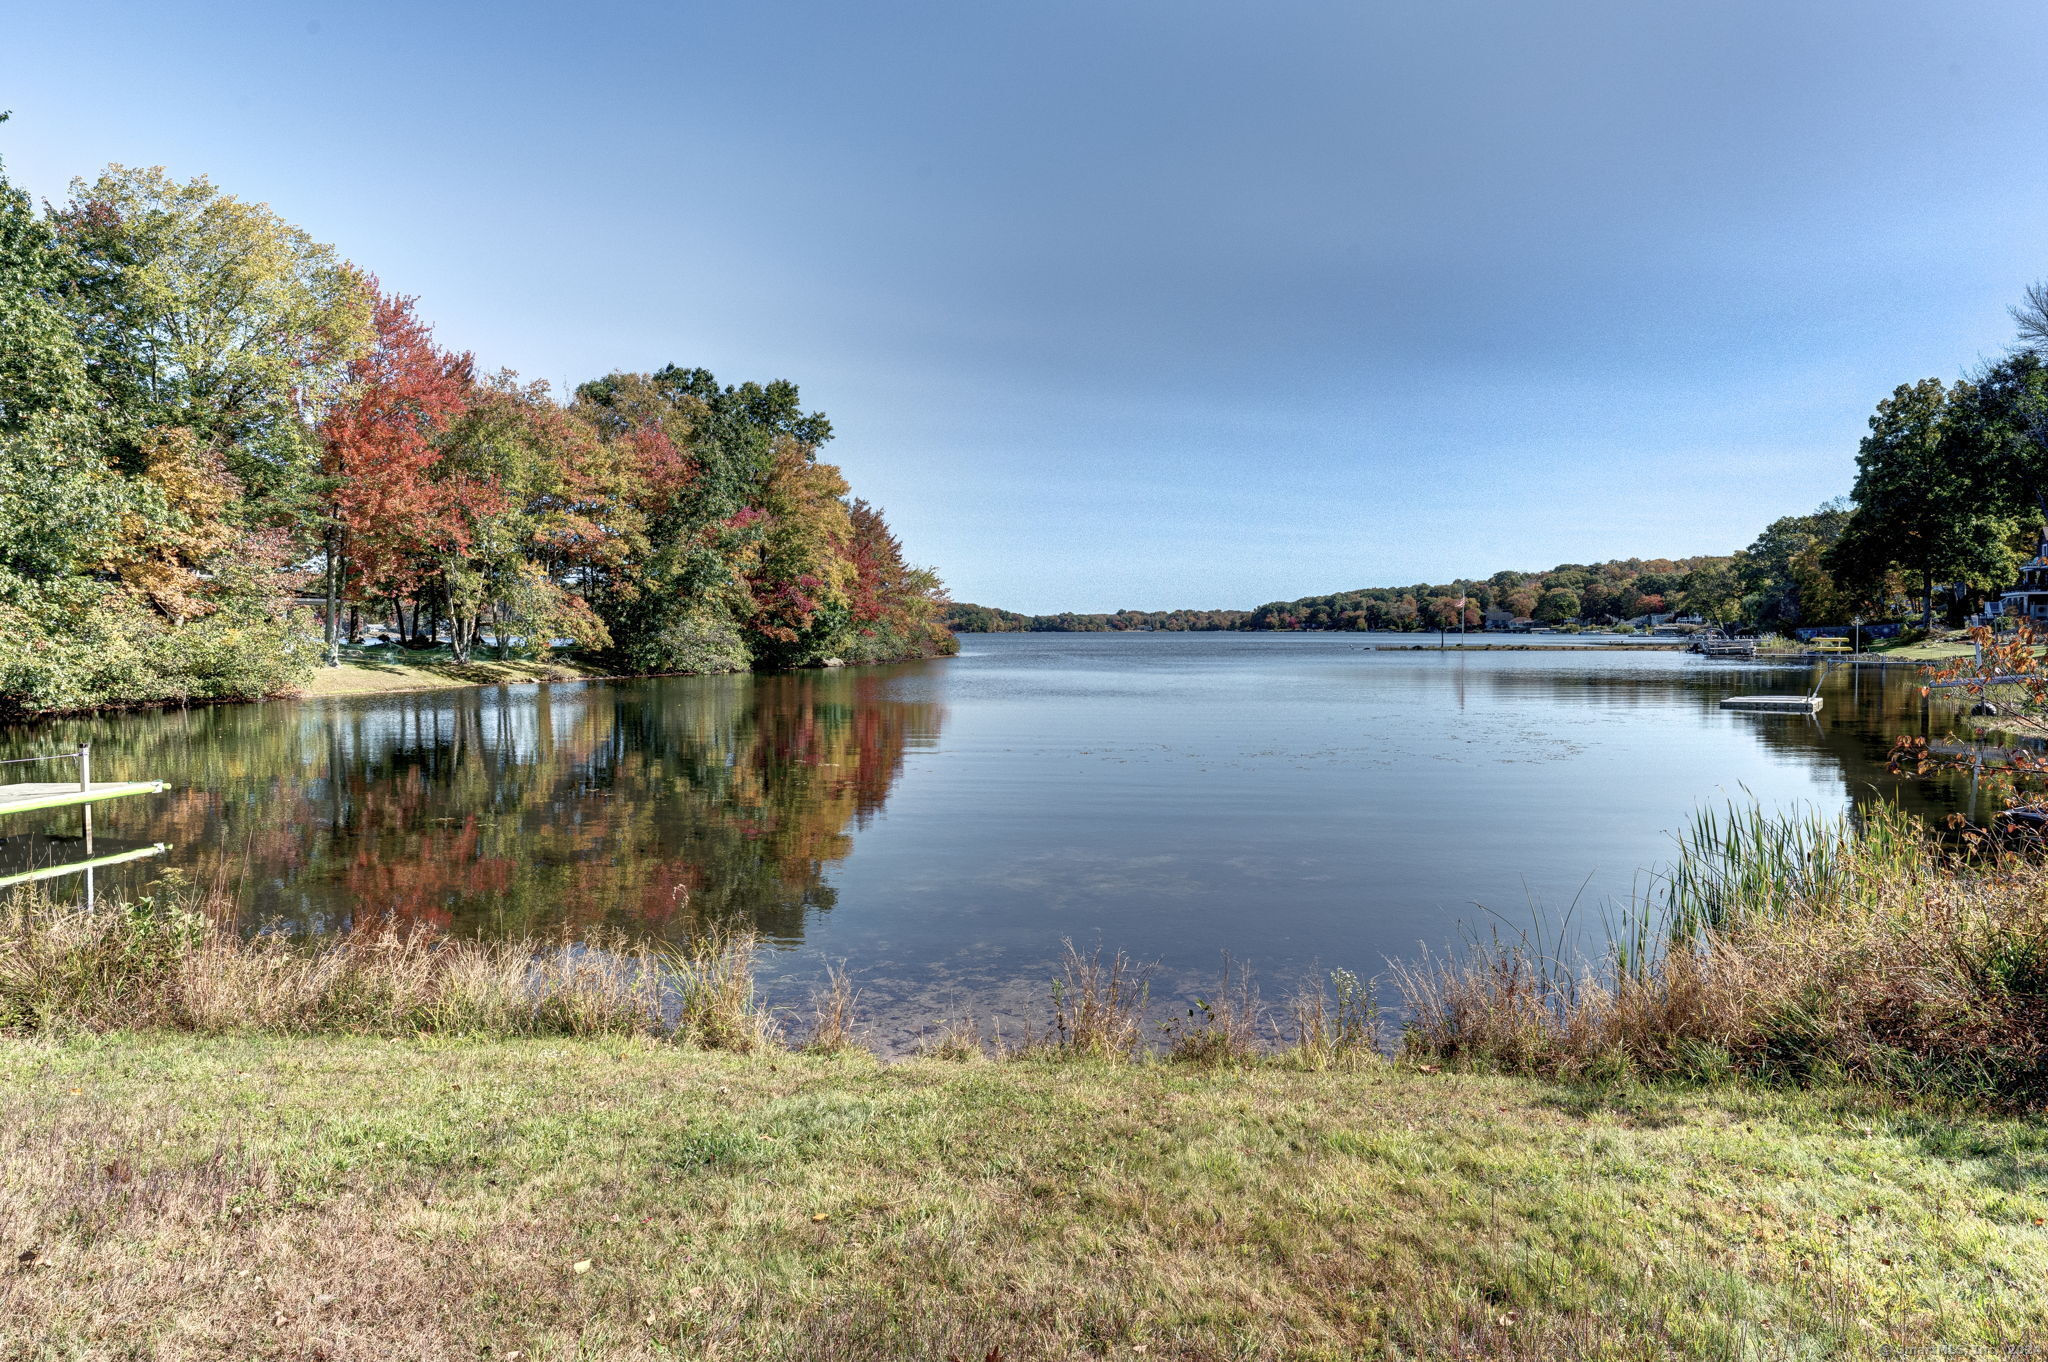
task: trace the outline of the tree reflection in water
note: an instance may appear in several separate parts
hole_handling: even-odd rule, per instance
[[[316,932],[378,922],[491,935],[584,934],[601,927],[678,938],[714,921],[756,927],[770,940],[800,940],[808,913],[833,906],[826,868],[850,853],[853,833],[882,809],[910,747],[935,744],[943,715],[937,703],[898,698],[896,682],[925,663],[891,668],[432,692],[376,698],[205,709],[62,721],[7,735],[8,754],[93,743],[99,770],[169,778],[173,791],[103,817],[124,831],[173,843],[170,862],[205,888],[221,892],[251,927],[273,920]]]

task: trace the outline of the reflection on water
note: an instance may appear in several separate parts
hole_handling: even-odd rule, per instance
[[[1716,663],[1674,653],[1377,653],[1355,635],[1006,635],[968,638],[961,658],[880,669],[503,688],[155,713],[48,724],[6,734],[0,756],[95,744],[95,767],[111,778],[165,777],[173,791],[102,808],[105,835],[171,843],[170,865],[235,899],[249,924],[278,919],[315,931],[375,919],[489,934],[587,932],[601,925],[672,938],[715,919],[756,925],[780,950],[769,971],[785,997],[798,995],[828,959],[847,961],[888,1026],[908,1031],[951,1009],[1011,1015],[1011,1031],[1041,1019],[1045,977],[1062,937],[1120,947],[1160,964],[1162,990],[1182,986],[1230,951],[1277,984],[1319,965],[1376,969],[1494,916],[1585,937],[1670,849],[1669,835],[1699,803],[1730,797],[1834,807],[1883,796],[1936,816],[1969,804],[1968,784],[1891,778],[1883,764],[1893,737],[1930,728],[1914,672],[1836,671],[1818,718],[1719,711],[1727,694],[1804,691],[1811,670]],[[101,876],[101,894],[138,887],[160,870],[146,864]],[[14,819],[9,834],[74,831],[56,816]]]
[[[169,860],[198,883],[230,893],[249,919],[321,930],[379,921],[499,935],[586,931],[600,924],[669,936],[718,919],[752,924],[774,939],[798,940],[808,914],[833,907],[824,868],[850,853],[854,833],[883,806],[908,748],[936,740],[937,706],[891,699],[881,674],[838,672],[431,692],[358,700],[216,708],[57,724],[11,738],[15,750],[90,739],[100,770],[160,774],[174,789],[100,814],[173,844]]]

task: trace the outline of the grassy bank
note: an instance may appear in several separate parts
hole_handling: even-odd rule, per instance
[[[1424,1073],[1374,1060],[1328,1070],[1029,1060],[989,1063],[710,1052],[627,1038],[502,1041],[118,1034],[0,1042],[0,1355],[13,1357],[526,1358],[1601,1358],[1878,1356],[1889,1346],[1990,1350],[2038,1340],[2048,1328],[2047,1138],[2034,1122],[1937,1116],[1846,1091],[1586,1089],[1505,1077]]]
[[[448,649],[412,650],[393,648],[374,650],[347,650],[339,667],[320,666],[297,694],[312,698],[375,693],[443,689],[537,681],[589,679],[610,674],[603,669],[571,659],[494,659],[477,655],[466,662],[457,662]]]
[[[2048,1125],[2041,1120],[2048,981],[2048,873],[2037,856],[1980,848],[1960,858],[1895,814],[1854,822],[1707,816],[1606,970],[1582,971],[1508,945],[1405,975],[1408,1027],[1393,1059],[1356,978],[1264,1015],[1241,976],[1163,1036],[1146,1020],[1142,981],[1121,958],[1070,954],[1040,1035],[993,1057],[970,1028],[897,1065],[859,1049],[854,989],[840,979],[803,1016],[768,1016],[754,995],[747,937],[713,937],[684,951],[356,936],[326,943],[235,936],[172,896],[93,914],[17,899],[0,929],[0,1249],[0,1358],[583,1359],[1466,1358],[1751,1359],[2001,1354],[2048,1337]]]

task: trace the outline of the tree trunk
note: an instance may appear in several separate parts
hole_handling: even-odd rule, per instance
[[[1932,606],[1931,602],[1932,594],[1932,572],[1924,572],[1923,577],[1923,632],[1931,633]]]

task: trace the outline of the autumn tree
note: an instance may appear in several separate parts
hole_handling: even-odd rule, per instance
[[[372,294],[365,279],[332,250],[268,209],[224,193],[202,177],[180,184],[160,168],[137,169],[114,165],[93,182],[73,181],[70,202],[54,214],[54,227],[75,263],[63,290],[120,456],[132,467],[152,429],[185,428],[222,454],[231,475],[261,504],[250,512],[277,522],[309,508],[320,445],[314,427],[348,379],[348,365],[372,340]]]
[[[434,343],[431,329],[417,317],[412,298],[378,294],[373,309],[373,343],[349,365],[347,386],[322,425],[327,612],[326,633],[330,665],[338,662],[339,606],[344,598],[389,600],[403,634],[421,633],[419,593],[430,575],[426,563],[433,553],[454,548],[465,531],[450,513],[450,493],[436,478],[439,438],[463,409],[472,382],[472,358],[443,351]],[[414,616],[409,625],[403,613],[408,600]]]
[[[862,662],[948,653],[957,649],[944,623],[949,604],[936,572],[911,565],[880,510],[857,498],[848,507],[847,537],[841,551],[853,570],[848,599],[851,627],[848,661]],[[984,624],[1009,627],[1001,618],[1009,613],[983,611]]]

